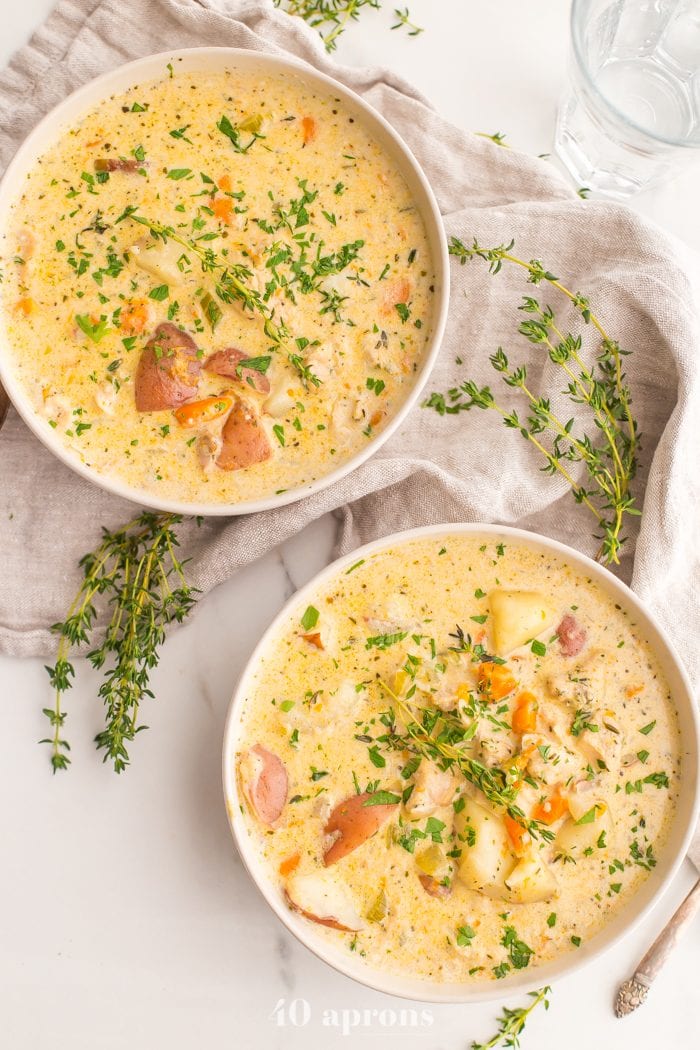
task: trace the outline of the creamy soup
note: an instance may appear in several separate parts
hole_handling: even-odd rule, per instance
[[[317,935],[363,957],[369,966],[428,981],[491,981],[572,951],[589,941],[630,899],[655,865],[673,815],[680,777],[680,745],[675,707],[655,657],[631,616],[591,580],[557,556],[487,537],[448,534],[402,542],[353,564],[321,588],[310,603],[295,609],[257,665],[243,702],[237,772],[247,830],[269,878],[282,889],[288,905],[314,925]]]
[[[162,79],[105,99],[46,152],[28,175],[2,244],[4,321],[15,371],[39,416],[86,466],[162,498],[223,503],[263,498],[316,480],[362,450],[395,413],[409,391],[431,330],[434,275],[423,222],[406,184],[391,158],[338,98],[317,91],[294,74],[190,73],[169,69]]]

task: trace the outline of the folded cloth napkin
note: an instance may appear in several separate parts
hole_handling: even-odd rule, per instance
[[[619,571],[668,628],[696,682],[700,681],[700,429],[699,305],[695,302],[691,253],[622,206],[581,200],[548,163],[497,146],[447,124],[415,90],[385,69],[345,69],[329,59],[316,33],[262,0],[62,0],[47,21],[0,76],[0,168],[4,167],[30,128],[62,97],[97,74],[133,58],[169,48],[222,45],[293,54],[347,84],[385,115],[415,152],[435,191],[448,234],[490,246],[515,239],[518,252],[525,259],[536,258],[589,298],[610,332],[633,354],[625,360],[643,443],[636,489],[644,506],[640,526],[633,527]],[[564,481],[542,474],[537,452],[490,413],[475,411],[444,417],[417,407],[403,426],[370,461],[335,486],[303,502],[255,516],[183,524],[180,530],[192,581],[205,592],[328,510],[342,516],[340,551],[395,530],[428,522],[479,521],[513,524],[548,534],[593,555],[597,546],[588,512],[574,502]],[[100,525],[115,526],[133,517],[133,507],[77,477],[42,447],[12,411],[0,436],[0,544],[5,552],[0,600],[0,650],[13,655],[47,654],[55,647],[47,626],[62,617],[78,584],[77,557],[97,544]],[[482,383],[498,383],[487,358],[499,344],[528,365],[534,386],[555,396],[562,382],[539,349],[517,335],[519,298],[529,290],[520,271],[492,276],[479,261],[453,267],[450,317],[440,357],[427,389],[445,391],[468,374]],[[552,304],[564,324],[577,324],[571,307],[551,289],[540,289],[540,298]]]

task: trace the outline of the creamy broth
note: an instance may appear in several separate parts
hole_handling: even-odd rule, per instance
[[[326,475],[365,447],[395,414],[411,388],[431,330],[434,273],[424,225],[407,186],[391,158],[341,101],[289,74],[187,73],[175,71],[105,100],[47,151],[29,174],[2,242],[3,314],[15,372],[39,416],[86,466],[165,499],[217,503],[258,499],[301,486]]]
[[[433,981],[472,982],[495,980],[570,952],[585,944],[628,902],[655,865],[672,818],[680,781],[680,747],[676,711],[655,656],[630,615],[564,559],[511,542],[448,533],[410,540],[372,555],[325,583],[307,606],[295,608],[256,666],[242,704],[237,773],[246,828],[268,876],[283,892],[289,906],[314,924],[314,934],[362,957],[371,968]]]

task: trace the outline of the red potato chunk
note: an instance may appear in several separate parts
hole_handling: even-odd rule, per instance
[[[222,430],[222,446],[216,461],[218,467],[227,471],[242,469],[267,460],[272,456],[272,449],[266,433],[251,405],[237,398]]]
[[[587,633],[585,629],[572,614],[566,614],[557,628],[556,632],[563,655],[569,657],[578,655],[584,647],[587,639]]]
[[[198,349],[190,335],[173,324],[166,322],[160,324],[142,351],[135,377],[135,404],[139,412],[157,411],[176,408],[196,395],[202,365],[198,357]]]
[[[338,804],[331,813],[324,830],[327,835],[336,834],[336,838],[324,853],[324,865],[327,867],[335,863],[357,848],[378,831],[385,822],[398,808],[398,804],[365,805],[371,796],[367,792],[352,796]]]
[[[293,873],[288,880],[285,889],[286,900],[291,908],[313,922],[342,931],[357,931],[363,928],[365,924],[358,913],[354,900],[347,886],[333,877],[329,872],[315,871],[307,874]]]
[[[256,744],[247,752],[241,756],[240,772],[243,789],[246,797],[259,820],[270,827],[280,816],[286,803],[288,791],[288,778],[285,766],[276,754],[266,749],[260,744]]]
[[[204,363],[204,368],[208,371],[220,376],[232,379],[245,384],[260,393],[266,394],[270,392],[270,383],[268,378],[256,369],[241,367],[239,373],[238,369],[249,357],[242,351],[233,347],[229,347],[212,353]]]

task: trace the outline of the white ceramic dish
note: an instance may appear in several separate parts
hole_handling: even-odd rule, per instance
[[[570,974],[594,960],[642,921],[671,882],[686,852],[697,820],[700,799],[698,789],[699,719],[690,683],[672,644],[662,628],[630,589],[615,578],[608,570],[563,544],[519,529],[479,524],[455,524],[424,527],[393,535],[370,544],[333,563],[293,596],[263,635],[239,681],[228,712],[223,745],[223,779],[226,805],[233,836],[248,872],[265,899],[286,927],[321,959],[349,977],[378,990],[411,999],[434,1002],[477,1002],[502,997],[510,992],[538,987]],[[633,615],[657,656],[666,677],[678,711],[682,748],[682,784],[673,825],[657,864],[634,898],[594,937],[578,950],[530,970],[515,971],[505,979],[477,985],[440,983],[414,979],[370,969],[344,948],[335,948],[316,934],[313,924],[288,908],[280,888],[271,881],[250,841],[240,807],[235,764],[240,727],[239,714],[253,670],[295,607],[301,612],[316,596],[318,588],[358,559],[413,538],[457,533],[484,536],[490,540],[517,541],[537,551],[548,551],[562,556],[592,579]]]
[[[97,473],[85,465],[37,417],[24,390],[16,380],[9,365],[9,355],[4,351],[2,324],[0,316],[0,382],[29,428],[56,456],[83,477],[118,495],[147,507],[189,515],[217,516],[246,514],[275,508],[311,495],[335,483],[365,462],[398,428],[417,401],[439,351],[446,320],[449,294],[449,272],[446,240],[437,203],[426,178],[409,149],[385,119],[349,89],[301,61],[234,48],[192,48],[153,55],[128,63],[89,82],[62,102],[41,121],[21,146],[0,182],[0,236],[7,225],[11,205],[21,192],[27,173],[61,134],[104,98],[166,75],[167,63],[177,63],[178,71],[220,72],[232,68],[264,72],[284,71],[296,74],[317,90],[338,96],[392,158],[411,191],[424,222],[436,273],[432,328],[421,367],[403,404],[381,432],[366,443],[363,450],[317,481],[267,498],[233,504],[213,504],[160,500],[151,493]]]

